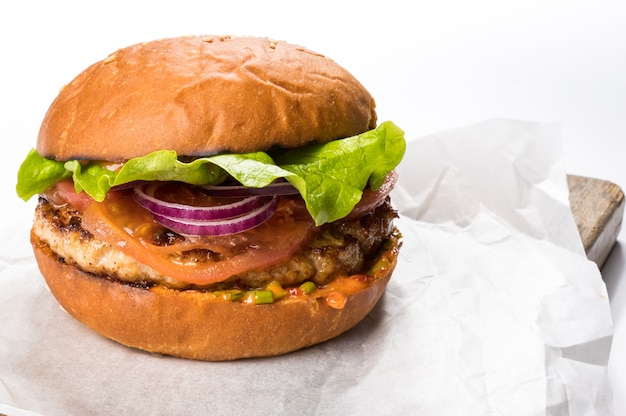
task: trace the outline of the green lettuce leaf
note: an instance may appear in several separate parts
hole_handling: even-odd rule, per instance
[[[375,129],[359,135],[322,144],[312,144],[299,148],[276,153],[272,156],[264,152],[241,154],[222,154],[198,158],[190,162],[184,162],[178,159],[176,152],[169,150],[158,151],[127,161],[120,169],[113,171],[100,163],[73,161],[63,162],[46,159],[32,149],[19,169],[16,190],[19,197],[26,200],[64,179],[71,177],[77,192],[84,191],[97,201],[102,201],[112,187],[136,181],[179,181],[195,185],[219,184],[229,176],[248,187],[265,187],[280,177],[286,179],[298,189],[317,225],[337,220],[347,215],[360,199],[364,188],[368,185],[375,189],[381,186],[386,175],[400,163],[405,151],[404,132],[391,122],[383,122]]]
[[[72,172],[66,170],[63,163],[47,159],[43,157],[33,148],[27,155],[20,167],[18,172],[16,190],[19,197],[26,201],[35,195],[50,187],[56,183],[71,176]]]
[[[405,151],[404,132],[392,123],[388,122],[380,125],[377,129],[352,137],[323,144],[314,144],[287,151],[276,158],[277,164],[294,175],[285,177],[299,190],[305,201],[309,212],[315,213],[314,217],[317,223],[331,222],[346,216],[361,199],[363,189],[369,184],[374,189],[378,189],[384,181],[387,174],[398,165]]]

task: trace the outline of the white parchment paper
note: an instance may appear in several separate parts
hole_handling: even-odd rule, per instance
[[[361,324],[339,338],[311,348],[280,357],[224,363],[204,363],[154,355],[123,347],[96,335],[62,311],[46,289],[28,245],[29,220],[4,224],[0,270],[0,413],[14,415],[185,414],[230,415],[235,414],[340,415],[612,415],[612,395],[606,371],[612,333],[608,297],[597,266],[586,259],[568,203],[568,192],[558,129],[556,125],[505,120],[494,120],[409,141],[406,157],[399,168],[400,180],[392,198],[402,217],[397,221],[405,239],[398,267],[379,305]]]

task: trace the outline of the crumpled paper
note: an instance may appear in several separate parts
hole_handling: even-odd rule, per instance
[[[0,412],[8,415],[125,414],[194,414],[405,415],[565,415],[612,414],[612,394],[606,370],[613,333],[608,296],[596,265],[586,259],[571,213],[557,125],[507,120],[492,120],[409,141],[405,159],[398,169],[400,180],[391,197],[401,216],[397,223],[404,238],[398,267],[379,305],[362,323],[344,335],[320,345],[279,357],[222,363],[197,362],[150,354],[120,346],[95,334],[62,311],[46,289],[28,246],[29,221],[4,224],[0,275]]]

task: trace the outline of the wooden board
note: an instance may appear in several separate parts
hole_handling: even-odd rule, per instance
[[[572,175],[568,175],[568,182],[570,193],[570,205],[588,257],[601,268],[616,242],[621,227],[624,214],[624,194],[619,186],[608,181],[597,179]]]

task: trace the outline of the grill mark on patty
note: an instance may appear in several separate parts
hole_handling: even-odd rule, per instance
[[[80,212],[66,207],[55,207],[44,198],[40,196],[37,211],[41,210],[41,215],[49,221],[50,225],[63,234],[67,234],[74,233],[78,234],[81,241],[88,241],[96,237],[82,227],[82,221]]]

